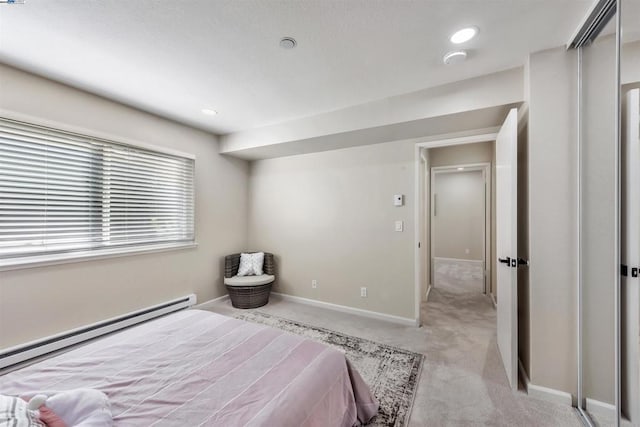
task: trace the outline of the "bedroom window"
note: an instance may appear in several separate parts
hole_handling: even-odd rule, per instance
[[[37,263],[48,263],[85,257],[108,256],[138,251],[159,250],[194,245],[194,159],[182,156],[0,118],[0,268],[9,268]]]

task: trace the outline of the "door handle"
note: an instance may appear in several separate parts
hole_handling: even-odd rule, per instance
[[[621,265],[621,275],[626,277],[629,276],[629,270],[631,270],[630,275],[630,276],[634,278],[638,278],[640,274],[640,267],[630,267],[626,265]]]
[[[517,260],[517,264],[519,267],[522,266],[529,266],[529,261],[522,258],[518,258]]]
[[[511,262],[511,258],[509,257],[505,257],[507,258],[500,258],[498,259],[500,263],[503,263],[507,265],[508,266],[510,266]]]

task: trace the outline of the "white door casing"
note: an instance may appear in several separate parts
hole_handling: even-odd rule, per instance
[[[510,110],[498,134],[496,141],[496,253],[498,259],[495,266],[497,274],[497,336],[498,346],[510,386],[516,391],[518,384],[518,360],[517,351],[518,347],[517,300],[517,197],[517,144],[518,122],[517,109]]]

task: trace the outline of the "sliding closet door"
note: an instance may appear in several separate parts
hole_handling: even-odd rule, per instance
[[[621,261],[622,265],[621,290],[621,410],[623,419],[630,421],[633,426],[640,426],[640,244],[640,3],[636,0],[623,0],[621,7],[621,51],[620,58],[623,108],[622,107],[621,218]]]
[[[640,425],[640,281],[640,198],[640,89],[633,89],[624,94],[623,123],[622,130],[623,137],[622,198],[621,221],[621,251],[622,275],[621,280],[622,344],[621,348],[622,372],[621,408],[623,417],[627,418],[635,425]]]
[[[614,17],[590,46],[581,48],[581,115],[580,119],[581,167],[581,273],[582,331],[582,407],[598,425],[617,425],[616,394],[617,383],[616,378],[617,291],[616,286],[619,272],[618,253],[618,192],[617,91],[616,25]]]

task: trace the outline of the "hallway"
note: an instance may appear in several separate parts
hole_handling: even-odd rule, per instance
[[[427,411],[428,425],[441,426],[449,425],[534,426],[581,426],[574,409],[528,397],[522,389],[514,393],[509,387],[496,344],[496,312],[489,297],[480,293],[464,291],[458,286],[442,286],[431,290],[428,303],[423,304],[423,326],[429,343],[422,380],[429,385],[423,394],[419,392],[416,410]]]

